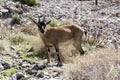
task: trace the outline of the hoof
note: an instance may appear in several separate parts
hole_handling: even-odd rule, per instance
[[[85,55],[85,51],[83,51],[79,53],[81,54],[79,55],[83,55],[81,56]]]
[[[57,65],[57,67],[62,67],[63,65],[60,61]]]

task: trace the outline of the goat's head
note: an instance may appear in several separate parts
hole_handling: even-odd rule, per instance
[[[37,22],[32,18],[30,18],[38,27],[42,34],[43,33],[44,33],[46,26],[46,25],[50,23],[51,21],[46,22],[45,20],[45,16],[39,16],[38,14],[38,22]],[[43,17],[43,20],[41,20],[41,17]]]

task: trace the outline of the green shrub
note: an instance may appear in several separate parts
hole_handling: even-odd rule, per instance
[[[25,42],[25,39],[23,34],[15,34],[15,35],[10,37],[10,42],[15,45],[17,45],[21,43]]]
[[[0,0],[0,5],[3,1],[4,0]]]
[[[10,68],[12,69],[8,69],[4,71],[2,71],[1,70],[0,75],[11,75],[15,73],[16,71],[16,69],[14,68]]]
[[[15,6],[16,8],[20,8],[21,7],[21,3],[20,2],[16,2]]]
[[[58,24],[57,20],[53,19],[50,23],[50,26],[53,27],[57,27],[58,25]]]
[[[28,16],[28,18],[33,18],[33,14],[31,13],[29,13]]]
[[[17,0],[20,1],[22,3],[26,4],[30,6],[33,6],[39,3],[39,0]]]
[[[11,23],[14,24],[20,24],[20,15],[16,13],[14,14],[13,14]]]
[[[39,0],[25,0],[25,3],[30,6],[34,6],[34,5],[38,4]]]

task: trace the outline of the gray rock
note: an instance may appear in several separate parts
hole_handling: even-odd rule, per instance
[[[118,29],[117,34],[120,35],[120,29]]]
[[[41,65],[35,64],[32,69],[38,70],[42,70],[46,68],[48,66],[44,65]]]
[[[14,74],[13,74],[11,78],[11,80],[21,80],[25,77],[23,73],[22,72],[18,72]]]
[[[2,8],[1,10],[0,8],[0,12],[5,13],[10,12],[6,9]]]
[[[44,78],[44,73],[39,73],[38,75],[37,73],[37,78]]]
[[[11,67],[12,66],[8,63],[4,61],[1,61],[0,63],[4,68],[5,69],[10,69]]]
[[[4,70],[4,66],[3,68],[2,64],[0,64],[0,71]]]
[[[27,63],[22,63],[21,67],[24,68],[31,67],[31,64]]]
[[[26,55],[28,57],[33,56],[35,54],[32,52],[27,52]]]
[[[36,75],[38,71],[37,70],[27,69],[26,72],[27,74],[32,75]]]

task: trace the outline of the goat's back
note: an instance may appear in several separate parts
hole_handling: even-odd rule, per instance
[[[80,27],[76,25],[73,24],[69,25],[71,24],[67,25],[61,26],[50,28],[47,29],[44,34],[46,39],[47,39],[47,42],[53,43],[60,42],[64,42],[64,41],[72,39],[72,38],[76,36],[75,35],[76,33],[78,37],[82,35],[83,35],[83,29]]]

